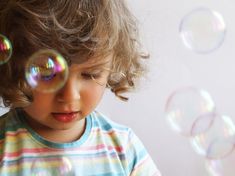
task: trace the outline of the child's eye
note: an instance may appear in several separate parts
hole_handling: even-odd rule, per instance
[[[81,76],[85,79],[96,79],[100,77],[101,76],[100,73],[81,73]]]

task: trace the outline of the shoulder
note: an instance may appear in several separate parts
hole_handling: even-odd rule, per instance
[[[126,145],[127,146],[129,142],[129,138],[131,137],[133,133],[131,129],[130,128],[126,126],[115,122],[103,114],[97,111],[94,111],[91,116],[92,116],[92,132],[94,137],[94,134],[97,138],[101,139],[103,144],[110,147],[111,146],[116,149],[121,153],[125,153],[126,149]]]
[[[114,139],[116,143],[119,142],[119,145],[127,145],[128,141],[128,139],[133,133],[132,129],[129,127],[115,122],[103,114],[97,111],[94,111],[92,115],[93,125],[93,131],[97,131],[98,132],[107,138],[112,138],[113,141]]]
[[[93,114],[93,121],[94,127],[102,136],[103,141],[102,142],[109,146],[114,146],[114,147],[117,151],[123,160],[125,160],[125,164],[129,171],[133,176],[141,174],[145,175],[146,172],[148,176],[149,175],[153,175],[160,176],[160,174],[157,169],[154,163],[143,144],[139,138],[131,128],[124,125],[119,124],[113,121],[101,113],[96,111]]]
[[[5,134],[6,130],[7,122],[10,116],[10,113],[9,112],[1,116],[0,117],[0,153],[2,153],[3,147],[4,146]],[[1,155],[0,158],[2,157]]]
[[[97,111],[94,111],[92,115],[94,122],[95,123],[93,123],[95,127],[98,127],[105,131],[107,131],[114,130],[118,132],[118,131],[121,132],[127,132],[131,129],[130,128],[126,126],[115,122],[103,114]]]
[[[125,145],[130,145],[130,143],[133,143],[138,142],[141,144],[142,144],[140,140],[135,133],[131,128],[125,125],[117,123],[112,120],[105,115],[97,111],[94,111],[92,114],[93,128],[93,130],[95,130],[105,134],[109,134],[110,137],[115,138],[116,138],[116,141],[119,140],[126,142]],[[136,147],[138,147],[137,145]]]
[[[5,126],[6,124],[6,120],[8,116],[8,113],[5,114],[1,116],[0,117],[0,139],[2,139],[2,134],[3,136]]]
[[[18,130],[21,126],[17,117],[17,114],[15,110],[10,110],[10,111],[6,113],[1,116],[0,117],[0,133],[1,139],[5,137],[5,133],[8,132],[14,132]]]
[[[3,130],[5,127],[7,119],[9,118],[10,114],[9,112],[6,113],[0,116],[0,133],[1,133],[5,130]]]
[[[4,122],[7,117],[9,116],[9,112],[6,113],[1,115],[0,118],[0,123]]]

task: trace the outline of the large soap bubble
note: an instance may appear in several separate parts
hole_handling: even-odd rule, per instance
[[[211,122],[212,122],[214,117],[212,116],[205,116],[204,118],[200,118],[204,115],[213,114],[215,111],[215,105],[213,100],[208,92],[204,90],[191,87],[186,87],[177,90],[171,94],[167,100],[166,106],[165,109],[166,117],[171,127],[177,132],[183,135],[184,136],[190,137],[206,130],[210,127]],[[197,132],[195,129],[192,133],[192,127],[196,125],[197,123]]]
[[[25,73],[28,84],[34,89],[44,92],[51,92],[56,91],[62,87],[65,83],[67,79],[68,75],[68,66],[64,58],[57,52],[53,50],[47,50],[49,49],[45,50],[41,50],[35,53],[30,57],[26,66],[26,73]]]
[[[196,135],[191,139],[192,145],[195,151],[200,154],[210,159],[219,159],[224,157],[228,155],[233,151],[235,139],[235,126],[230,117],[229,117],[225,115],[220,115],[216,113],[214,115],[213,121],[211,124],[210,128],[209,128],[205,131]],[[197,125],[193,126],[192,131],[197,131],[198,126]]]
[[[184,44],[186,47],[196,52],[197,53],[204,54],[209,53],[220,47],[223,42],[225,38],[226,30],[226,25],[223,18],[221,14],[213,10],[211,10],[207,8],[198,8],[192,11],[183,18],[180,24],[179,31]]]

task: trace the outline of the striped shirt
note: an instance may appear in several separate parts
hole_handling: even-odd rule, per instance
[[[84,134],[76,141],[69,143],[55,143],[45,139],[40,136],[29,127],[25,121],[24,115],[17,110],[12,110],[0,118],[0,176],[74,176],[154,176],[161,176],[154,163],[141,142],[131,129],[116,123],[96,111],[92,112],[89,116],[86,117],[86,128]]]

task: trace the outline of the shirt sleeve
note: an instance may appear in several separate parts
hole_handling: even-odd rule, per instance
[[[129,130],[129,135],[127,149],[127,153],[129,160],[128,166],[131,174],[129,175],[134,176],[161,176],[161,173],[160,173],[152,159],[144,146],[140,140],[135,134],[132,130]]]

